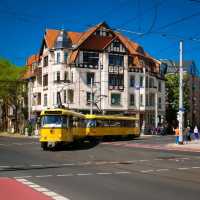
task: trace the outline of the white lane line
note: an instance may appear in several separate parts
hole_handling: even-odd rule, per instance
[[[52,177],[54,175],[37,175],[39,176],[34,176],[38,178]]]
[[[142,170],[139,172],[146,173],[153,172],[155,170]]]
[[[33,188],[37,188],[41,186],[40,185],[34,184],[30,184],[29,186]]]
[[[94,175],[91,173],[79,173],[75,175],[79,176],[85,176]]]
[[[120,172],[115,172],[115,174],[130,174],[132,172],[122,171],[118,171]]]
[[[37,188],[33,188],[36,190],[43,193],[46,192],[50,191],[46,188],[42,187],[35,187]]]
[[[139,160],[139,162],[146,162],[150,160],[148,160]]]
[[[154,171],[160,172],[165,171],[169,171],[169,169],[158,169]]]
[[[75,176],[72,174],[59,174],[55,176],[61,177],[72,176]]]
[[[62,166],[74,166],[76,164],[72,163],[65,163],[67,164],[62,164]]]
[[[176,168],[179,170],[188,170],[190,168]]]
[[[118,164],[120,162],[115,161],[112,161],[108,162],[108,164]]]
[[[11,168],[11,166],[0,166],[0,168]]]
[[[88,162],[84,162],[79,164],[80,165],[89,165],[93,163],[89,161]]]
[[[195,169],[200,169],[200,167],[198,166],[195,166],[191,168]]]
[[[39,185],[35,184],[32,182],[30,182],[25,179],[15,179],[18,181],[30,187],[35,190],[44,194],[50,197],[55,200],[70,200],[70,199],[60,195],[55,192],[49,190],[48,188],[42,187]]]
[[[157,158],[153,160],[158,161],[164,160],[160,158]]]
[[[110,175],[114,173],[104,172],[106,173],[101,172],[99,173],[95,173],[98,175]]]
[[[33,176],[15,176],[17,177],[12,177],[16,179],[31,178]]]
[[[33,164],[29,166],[33,167],[42,167],[44,165],[38,164]]]

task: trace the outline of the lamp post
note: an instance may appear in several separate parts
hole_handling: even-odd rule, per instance
[[[137,104],[138,111],[139,117],[139,126],[141,131],[141,124],[140,111],[140,86],[138,85],[137,84],[135,88],[138,92],[138,96],[137,101],[138,99]]]
[[[180,61],[179,76],[180,76],[179,81],[179,132],[180,130],[179,135],[179,144],[183,144],[183,116],[184,112],[183,103],[183,41],[180,41]]]

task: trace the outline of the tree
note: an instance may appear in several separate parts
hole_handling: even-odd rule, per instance
[[[15,120],[14,131],[18,133],[19,127],[18,129],[19,119],[19,109],[21,109],[21,104],[26,95],[25,84],[23,81],[20,81],[20,78],[25,69],[25,67],[18,67],[12,64],[7,60],[0,58],[0,103],[2,114],[1,119],[2,117],[2,130],[6,131],[8,129],[8,125],[9,113],[8,114],[9,107],[12,107],[14,112],[14,122]]]
[[[166,118],[167,122],[173,126],[176,126],[178,122],[177,119],[177,114],[179,110],[179,74],[168,74],[165,76],[166,80],[166,98],[167,102],[166,109]],[[183,103],[185,111],[186,114],[189,110],[189,103],[188,98],[189,94],[188,81],[188,76],[185,74],[183,78]]]

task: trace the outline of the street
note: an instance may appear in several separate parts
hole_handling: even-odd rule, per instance
[[[199,152],[183,151],[177,148],[171,149],[163,148],[166,144],[174,142],[174,136],[149,136],[134,140],[122,141],[103,142],[93,147],[87,143],[80,147],[74,148],[68,148],[56,151],[42,151],[38,139],[32,138],[22,138],[0,137],[0,180],[6,177],[34,188],[34,184],[37,190],[55,199],[86,200],[97,200],[124,199],[128,200],[137,199],[147,199],[152,200],[161,199],[174,199],[178,200],[187,199],[199,199],[200,191],[200,156]],[[0,188],[0,197],[2,191]]]

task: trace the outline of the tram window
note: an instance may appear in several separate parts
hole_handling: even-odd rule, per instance
[[[67,117],[63,117],[62,120],[62,126],[66,128],[67,126]]]
[[[120,121],[112,120],[111,119],[109,125],[110,123],[110,127],[120,127],[121,125]]]
[[[96,127],[96,120],[88,120],[87,123],[87,128],[92,128]]]

